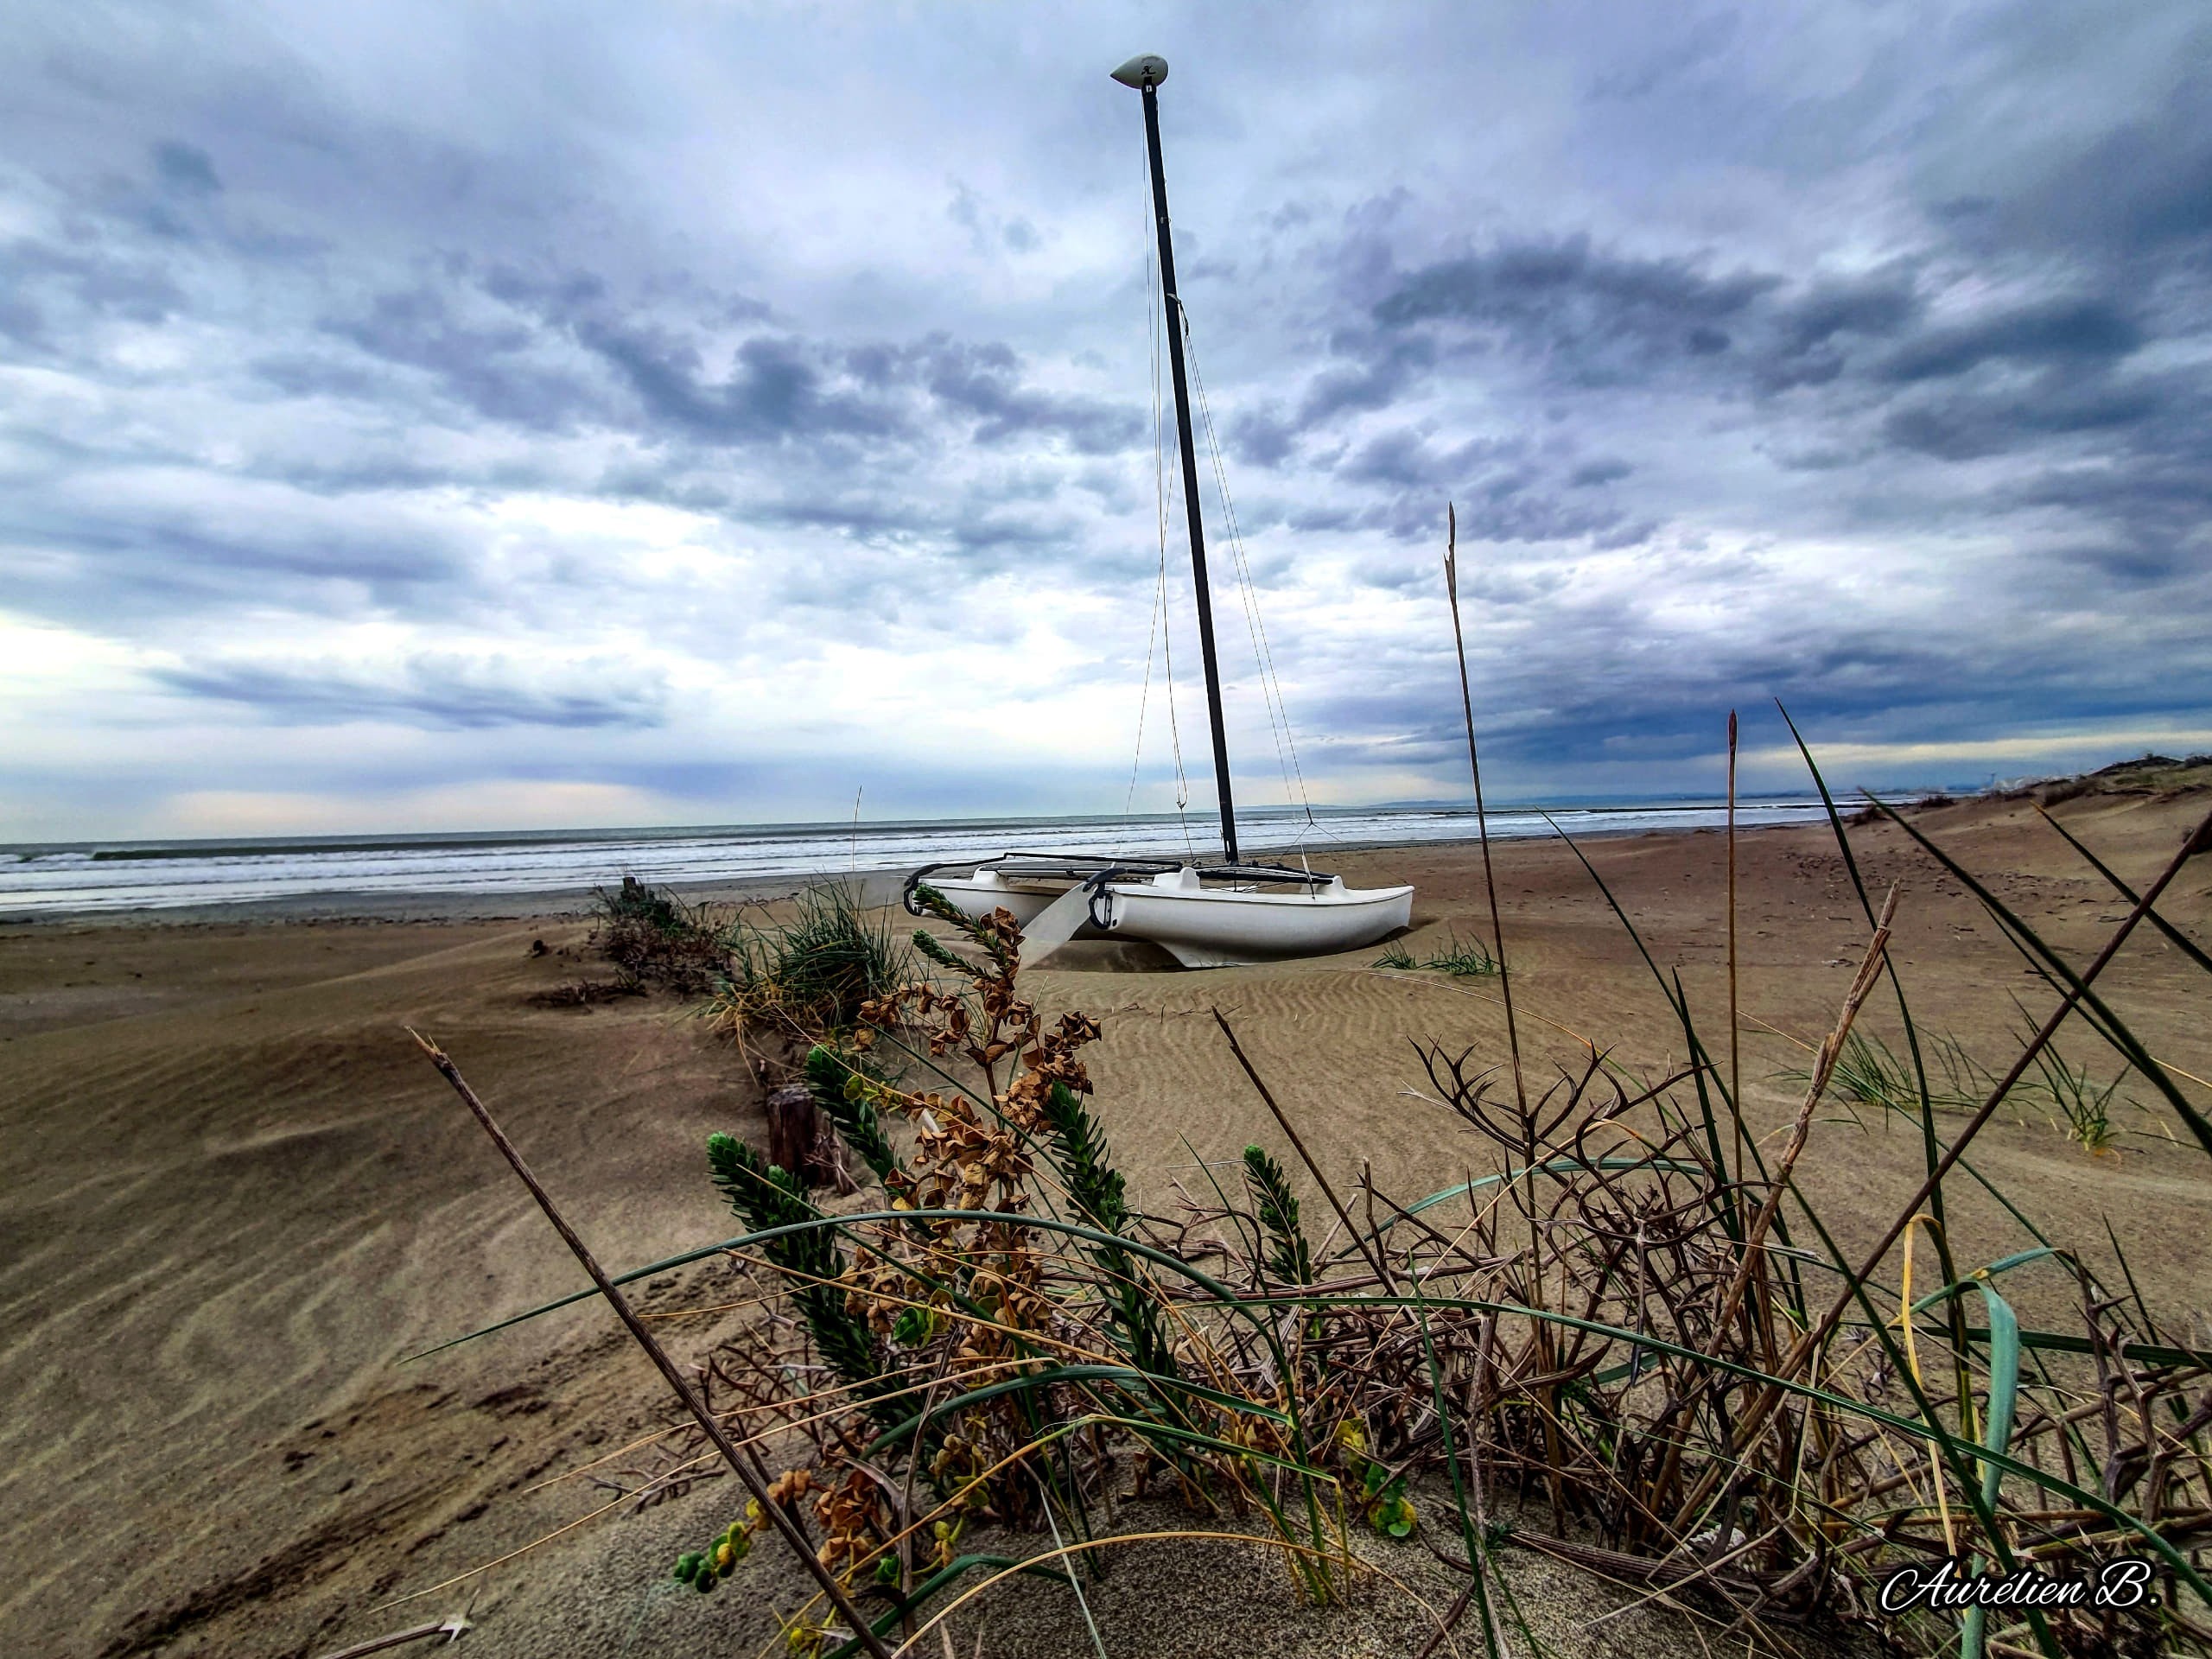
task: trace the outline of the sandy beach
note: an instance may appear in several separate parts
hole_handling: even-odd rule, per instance
[[[471,1606],[471,1654],[755,1652],[775,1634],[760,1598],[698,1599],[665,1580],[672,1548],[728,1501],[713,1487],[632,1519],[590,1476],[538,1486],[620,1447],[658,1419],[660,1382],[594,1303],[411,1364],[417,1350],[578,1287],[577,1269],[404,1029],[434,1033],[473,1081],[606,1262],[636,1266],[735,1231],[705,1173],[708,1133],[761,1134],[758,1091],[732,1052],[665,996],[560,1007],[561,988],[606,972],[588,957],[589,918],[569,899],[532,914],[486,914],[459,900],[359,912],[60,919],[0,928],[0,1292],[6,1306],[0,1516],[11,1573],[0,1600],[10,1653],[312,1656]],[[1096,1017],[1096,1108],[1131,1182],[1157,1208],[1191,1166],[1281,1137],[1224,1046],[1210,1010],[1225,1014],[1324,1167],[1414,1197],[1491,1166],[1485,1146],[1422,1097],[1418,1039],[1503,1058],[1495,981],[1376,969],[1376,953],[1211,973],[1154,972],[1124,949],[1077,945],[1028,979],[1041,1004]],[[2093,1156],[2031,1107],[1993,1122],[1975,1154],[2059,1243],[2104,1264],[2117,1236],[2151,1308],[2174,1331],[2212,1340],[2212,1181],[2158,1111],[2120,1107],[2117,1150]],[[1643,961],[1570,850],[1554,842],[1501,844],[1497,883],[1528,1037],[1541,1065],[1572,1064],[1586,1038],[1638,1071],[1680,1059],[1683,1039]],[[1763,1132],[1786,1122],[1797,1093],[1782,1076],[1827,1027],[1869,932],[1826,830],[1769,830],[1741,839],[1742,1068],[1750,1116]],[[1923,1027],[1994,1059],[2053,1002],[1973,899],[1892,828],[1852,830],[1869,887],[1901,888],[1893,953]],[[1981,800],[1922,811],[1915,820],[2077,963],[2092,954],[2127,906],[2024,803]],[[1665,970],[1678,970],[1709,1032],[1726,1031],[1723,837],[1703,832],[1603,840],[1586,849]],[[1800,1177],[1853,1243],[1869,1243],[1921,1173],[1917,1135],[1824,1116]],[[1251,1653],[1297,1618],[1278,1572],[1161,1560],[1120,1582],[1158,1618],[1249,1572],[1235,1610],[1192,1614],[1175,1652]],[[2212,1077],[2202,977],[2147,929],[2106,974],[2105,993],[2162,1061]],[[1489,930],[1475,848],[1364,851],[1341,861],[1348,879],[1416,883],[1414,954]],[[2201,788],[2175,796],[2087,796],[2056,811],[2129,881],[2152,877],[2212,800]],[[1319,1618],[1289,1652],[1414,1651],[1424,1638],[1389,1599]],[[1954,1249],[1975,1262],[2017,1247],[2018,1230],[1991,1204],[1954,1211]],[[2212,862],[2188,866],[2160,910],[2201,940],[2212,926]],[[710,1264],[652,1281],[642,1303],[664,1313],[713,1300]],[[1052,1652],[1050,1626],[1009,1607],[988,1655]],[[2078,1026],[2060,1039],[2067,1058],[2108,1079],[2119,1062]],[[1640,1639],[1634,1619],[1561,1640],[1560,1652],[1607,1652]],[[2024,1314],[2070,1290],[2056,1274],[2018,1278]],[[448,1583],[610,1504],[613,1509],[515,1561]],[[667,1321],[679,1354],[711,1340],[715,1319]],[[1531,1557],[1527,1581],[1541,1602],[1558,1570]],[[1894,1033],[1895,1010],[1876,1001],[1871,1027]]]

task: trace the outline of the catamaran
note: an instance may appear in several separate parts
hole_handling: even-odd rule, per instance
[[[1114,80],[1141,93],[1168,349],[1224,854],[1220,861],[1071,854],[1012,853],[928,865],[906,878],[904,901],[911,912],[923,913],[917,890],[925,882],[963,912],[979,919],[1002,906],[1023,928],[1023,958],[1033,964],[1073,938],[1138,939],[1160,944],[1185,968],[1220,967],[1336,953],[1370,944],[1410,924],[1411,886],[1354,890],[1338,875],[1282,864],[1245,861],[1240,855],[1225,738],[1185,356],[1182,309],[1177,289],[1160,145],[1157,92],[1169,69],[1162,57],[1145,54],[1111,71]]]

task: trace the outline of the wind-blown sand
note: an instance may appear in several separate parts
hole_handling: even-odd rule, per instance
[[[474,1654],[757,1652],[775,1634],[766,1605],[793,1581],[763,1553],[711,1601],[665,1580],[667,1560],[728,1518],[721,1484],[632,1519],[613,1514],[466,1583],[391,1606],[576,1519],[614,1497],[587,1478],[526,1489],[624,1445],[662,1409],[658,1379],[592,1303],[411,1365],[413,1351],[577,1287],[575,1267],[402,1027],[420,1027],[448,1048],[607,1263],[638,1265],[734,1231],[706,1177],[702,1142],[711,1129],[760,1134],[756,1093],[735,1058],[664,998],[555,1008],[532,1000],[596,969],[577,917],[474,919],[434,920],[59,921],[0,927],[0,1283],[8,1332],[0,1363],[0,1522],[10,1571],[0,1602],[10,1654],[315,1654],[474,1605]],[[1410,1090],[1425,1086],[1413,1038],[1505,1055],[1495,982],[1373,972],[1375,954],[1202,974],[1127,971],[1126,953],[1082,946],[1028,982],[1042,1003],[1090,1011],[1107,1033],[1091,1054],[1099,1109],[1124,1169],[1156,1208],[1181,1166],[1281,1138],[1227,1052],[1208,1011],[1220,1006],[1325,1166],[1350,1184],[1366,1157],[1383,1189],[1413,1197],[1491,1166],[1485,1145]],[[1975,1157],[2060,1243],[2107,1262],[2109,1221],[2152,1308],[2177,1332],[2212,1339],[2212,1166],[2147,1111],[2123,1113],[2121,1153],[2092,1158],[2033,1112],[1992,1123]],[[1527,1039],[1541,1061],[1572,1061],[1580,1033],[1643,1069],[1680,1056],[1683,1042],[1642,960],[1565,847],[1519,842],[1496,849]],[[1390,1592],[1325,1618],[1297,1611],[1280,1571],[1252,1557],[1160,1546],[1122,1563],[1106,1621],[1112,1653],[1414,1652],[1433,1628]],[[1744,1009],[1809,1042],[1827,1027],[1868,933],[1824,829],[1749,835],[1741,843]],[[1888,828],[1853,831],[1870,885],[1903,884],[1895,952],[1923,1024],[1993,1061],[2053,1001],[1971,899]],[[1601,841],[1587,849],[1666,969],[1679,968],[1711,1041],[1726,1036],[1721,836],[1703,833]],[[2024,804],[1974,801],[1916,820],[2082,962],[2126,908]],[[1824,1120],[1799,1173],[1847,1242],[1868,1243],[1918,1179],[1916,1135]],[[2162,1059],[2212,1077],[2205,980],[2146,928],[2105,976],[2105,993]],[[1487,933],[1478,854],[1465,847],[1354,854],[1346,876],[1418,884],[1413,951]],[[2082,798],[2058,814],[2132,881],[2156,873],[2212,791]],[[1587,1629],[1590,1587],[1516,1550],[1517,1580],[1565,1652],[1681,1647],[1645,1613]],[[988,1656],[1088,1650],[1060,1592],[1029,1586],[983,1632]],[[1742,1064],[1751,1116],[1765,1129],[1786,1121],[1796,1048],[1746,1024]],[[1959,1256],[1978,1262],[2015,1245],[1999,1212],[1959,1198],[1952,1223]],[[2212,940],[2212,859],[2185,869],[2161,913]],[[657,1281],[644,1302],[664,1310],[711,1300],[707,1266]],[[1446,1599],[1459,1586],[1414,1548],[1376,1558]],[[2061,1278],[2016,1276],[2029,1315],[2064,1299]],[[2077,1026],[2062,1047],[2107,1077],[2118,1064]],[[677,1351],[696,1352],[712,1321],[668,1323]]]

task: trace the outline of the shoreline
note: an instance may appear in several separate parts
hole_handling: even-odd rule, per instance
[[[0,902],[0,931],[60,927],[81,932],[107,925],[202,927],[228,925],[444,924],[529,920],[576,921],[590,919],[599,885],[497,891],[447,889],[363,891],[342,888],[198,904],[64,906],[10,912]],[[897,903],[909,867],[851,871],[830,869],[730,880],[647,881],[648,886],[688,902],[771,904],[812,886],[856,880],[868,907]],[[1331,847],[1329,860],[1388,854],[1476,853],[1481,842],[1471,835],[1462,839],[1351,841]],[[1685,824],[1579,830],[1576,844],[1653,837],[1688,837],[1721,833],[1714,826]],[[1738,839],[1804,830],[1805,823],[1738,824]],[[1493,850],[1521,843],[1554,844],[1552,836],[1492,836]],[[1287,858],[1294,855],[1267,852],[1255,855]]]

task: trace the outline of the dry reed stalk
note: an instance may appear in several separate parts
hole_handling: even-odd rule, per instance
[[[324,1656],[322,1659],[365,1659],[369,1656],[410,1643],[439,1636],[447,1637],[448,1643],[458,1640],[461,1633],[472,1627],[464,1615],[454,1615],[444,1620],[412,1628],[353,1644]]]
[[[1387,1287],[1395,1284],[1385,1262],[1370,1239],[1360,1234],[1347,1211],[1270,1090],[1243,1049],[1232,1029],[1217,1005],[1211,1011],[1230,1046],[1231,1052],[1290,1141],[1298,1156],[1314,1178],[1347,1235],[1357,1243],[1380,1282]]]
[[[817,1558],[814,1548],[732,1442],[702,1400],[603,1269],[450,1058],[438,1046],[411,1029],[408,1032],[474,1116],[634,1339],[653,1362],[671,1388],[825,1594],[874,1659],[892,1659],[845,1590]]]
[[[1813,1111],[1826,1090],[1844,1045],[1863,1003],[1879,975],[1898,895],[1897,887],[1891,886],[1867,948],[1841,1006],[1835,1026],[1822,1044],[1809,1086],[1793,1123],[1790,1136],[1770,1181],[1770,1191],[1757,1214],[1744,1243],[1742,1262],[1725,1299],[1716,1324],[1725,1329],[1734,1318],[1786,1191],[1791,1173],[1807,1143]]]
[[[1729,1096],[1734,1128],[1734,1179],[1740,1189],[1744,1178],[1744,1157],[1747,1131],[1744,1121],[1740,1076],[1740,1047],[1738,984],[1737,820],[1738,712],[1731,709],[1727,721],[1726,926],[1730,1057]]]
[[[1471,696],[1456,580],[1456,506],[1447,501],[1447,547],[1445,562],[1448,601],[1452,614],[1473,790],[1478,812],[1478,836],[1482,852],[1485,887],[1507,1027],[1510,1056],[1517,1104],[1526,1112],[1527,1090],[1512,995],[1511,976],[1503,941],[1480,773],[1476,728],[1471,712]],[[1540,1322],[1534,1334],[1545,1370],[1550,1370],[1551,1327]],[[1556,1480],[1553,1491],[1555,1530],[1563,1530],[1565,1516]],[[1541,1307],[1542,1274],[1540,1268],[1531,1281],[1538,1307]],[[1551,1435],[1554,1415],[1548,1398],[1543,1414],[1548,1438]]]
[[[1478,811],[1478,828],[1502,995],[1503,1001],[1516,1099],[1525,1107],[1526,1093],[1506,950],[1503,944],[1484,800],[1469,677],[1456,582],[1456,508],[1447,502],[1447,548],[1445,562],[1448,601],[1452,613],[1473,789]]]

